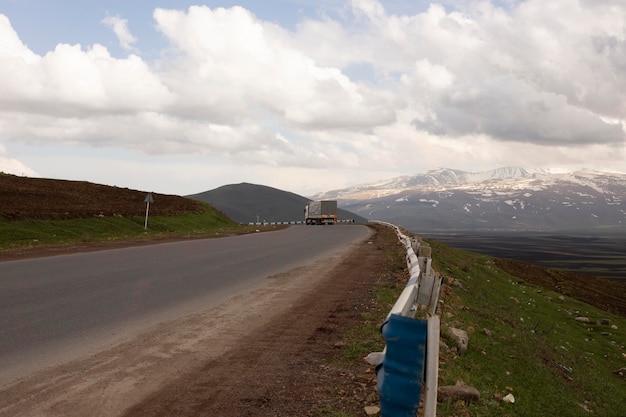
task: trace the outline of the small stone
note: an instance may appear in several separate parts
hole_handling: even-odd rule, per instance
[[[376,366],[380,364],[384,360],[384,356],[385,356],[383,352],[372,352],[363,358],[363,361],[370,364],[371,365]]]
[[[575,320],[582,323],[590,323],[591,321],[588,317],[580,316],[578,317],[576,317]]]
[[[340,349],[345,347],[345,343],[340,341],[339,341],[334,344],[335,349],[336,348],[339,348]]]
[[[439,386],[437,392],[437,400],[440,402],[453,402],[457,401],[472,402],[477,402],[480,398],[480,394],[478,390],[472,387],[468,386]]]
[[[512,404],[515,403],[515,397],[513,396],[514,395],[510,393],[508,394],[502,398],[502,400],[503,402]]]
[[[611,329],[616,330],[619,328],[615,325],[611,325]]]
[[[370,416],[374,416],[378,414],[380,411],[380,407],[376,406],[366,406],[364,408],[366,415]]]
[[[452,327],[448,329],[448,334],[451,339],[457,346],[457,351],[459,355],[463,355],[467,351],[468,345],[469,337],[467,332],[461,329],[453,328]]]
[[[488,328],[483,328],[483,334],[489,337],[493,336],[492,335],[492,334],[491,330],[487,329]]]

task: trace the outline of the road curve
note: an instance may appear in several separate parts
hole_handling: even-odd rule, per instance
[[[0,385],[27,372],[103,348],[134,332],[138,332],[160,321],[171,319],[205,309],[233,295],[257,287],[268,277],[323,257],[353,242],[365,239],[370,234],[365,226],[344,225],[333,227],[294,226],[278,231],[214,239],[195,240],[0,263]]]

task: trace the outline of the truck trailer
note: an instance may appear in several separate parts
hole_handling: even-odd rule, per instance
[[[333,200],[327,200],[325,201],[312,201],[307,204],[304,209],[305,217],[305,224],[309,225],[334,224],[337,222],[337,201]]]

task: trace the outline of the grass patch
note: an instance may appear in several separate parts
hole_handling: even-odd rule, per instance
[[[364,321],[362,324],[348,331],[344,337],[346,341],[343,351],[343,359],[345,363],[353,363],[369,354],[369,353],[382,350],[384,346],[384,342],[380,331],[380,327],[405,285],[405,282],[399,281],[395,283],[382,283],[376,287],[375,294],[375,299],[367,312],[360,313]],[[392,265],[389,270],[396,270]],[[408,274],[406,278],[408,281]]]
[[[382,284],[377,288],[376,295],[377,302],[381,304],[381,306],[389,306],[390,310],[401,292],[403,287],[398,285],[386,284]]]
[[[374,321],[367,321],[359,326],[351,330],[345,335],[346,341],[343,351],[343,360],[347,363],[353,363],[369,354],[371,352],[382,350],[381,345],[380,322],[377,326]]]
[[[175,216],[150,216],[148,220],[148,228],[144,229],[145,218],[141,216],[109,216],[60,220],[28,220],[8,221],[0,218],[0,250],[12,249],[44,245],[66,245],[110,241],[158,239],[177,236],[188,237],[205,237],[231,233],[239,233],[249,231],[251,227],[237,224],[209,205],[204,203],[204,210],[199,213],[193,213]]]

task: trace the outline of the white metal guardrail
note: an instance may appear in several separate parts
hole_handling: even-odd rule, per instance
[[[248,225],[266,226],[269,225],[296,225],[305,224],[305,221],[301,220],[297,221],[293,220],[295,221],[284,221],[262,222],[249,222]],[[355,219],[338,219],[336,223],[355,223]]]
[[[423,416],[428,417],[436,417],[438,373],[440,321],[437,311],[443,278],[438,278],[431,268],[431,248],[407,236],[396,226],[387,222],[369,221],[393,228],[399,240],[405,246],[409,278],[407,284],[395,303],[380,329],[387,344],[383,352],[373,352],[364,359],[377,367],[377,385],[380,398],[382,417],[415,417],[418,412],[422,385],[424,390]],[[414,318],[419,314],[422,318]]]

